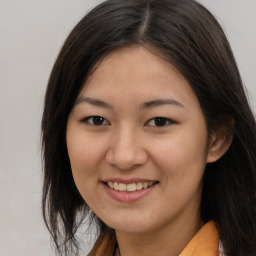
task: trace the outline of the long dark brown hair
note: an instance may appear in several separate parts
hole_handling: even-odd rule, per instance
[[[237,66],[229,44],[219,24],[209,11],[198,3],[192,0],[108,0],[99,5],[87,14],[74,28],[66,40],[61,50],[51,73],[46,94],[42,123],[42,139],[44,174],[43,197],[43,215],[47,226],[53,238],[60,255],[78,255],[76,232],[83,218],[89,214],[88,207],[79,193],[73,181],[66,143],[66,129],[67,119],[81,88],[96,62],[115,49],[133,44],[145,45],[158,49],[162,56],[179,70],[191,85],[199,100],[210,132],[228,116],[234,118],[233,141],[229,150],[221,159],[214,163],[208,164],[205,171],[201,207],[201,214],[204,221],[214,220],[219,230],[220,238],[228,256],[245,256],[256,255],[256,126],[255,119],[247,100]],[[107,226],[95,217],[98,221],[99,231],[104,231]]]

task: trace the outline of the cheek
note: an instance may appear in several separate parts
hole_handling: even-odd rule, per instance
[[[193,176],[197,178],[199,174],[201,177],[206,164],[207,154],[207,132],[204,130],[201,131],[195,130],[194,134],[190,128],[189,133],[185,128],[183,131],[176,134],[172,137],[163,141],[154,142],[154,148],[152,148],[154,156],[155,161],[161,168],[169,178],[173,179],[173,178],[182,180],[185,176],[193,179]]]
[[[71,129],[67,133],[67,147],[73,173],[74,172],[80,172],[85,174],[89,174],[90,172],[94,173],[96,166],[104,155],[104,145],[103,141],[98,139],[93,136],[87,135],[84,132],[77,129]]]
[[[75,127],[70,127],[67,130],[67,134],[66,138],[67,142],[67,146],[71,167],[72,172],[75,183],[81,195],[88,205],[93,205],[95,198],[97,198],[95,190],[95,184],[98,184],[98,178],[99,173],[98,170],[100,167],[101,162],[104,155],[102,144],[96,139],[92,136],[86,135],[84,131]]]
[[[95,148],[87,145],[89,144],[82,144],[81,142],[77,143],[76,144],[74,140],[69,146],[68,152],[72,168],[73,171],[76,171],[87,172],[92,169],[91,167],[93,166],[96,161],[97,163],[98,152],[96,152]]]

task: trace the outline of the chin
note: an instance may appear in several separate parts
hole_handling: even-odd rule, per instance
[[[152,219],[148,221],[145,220],[145,218],[134,219],[134,218],[131,219],[127,217],[122,217],[124,218],[117,218],[113,219],[108,218],[105,220],[103,220],[104,223],[111,228],[117,231],[127,233],[144,233],[151,232],[154,228],[152,225]]]

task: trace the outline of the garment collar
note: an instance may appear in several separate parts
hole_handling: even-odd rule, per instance
[[[219,239],[218,232],[214,221],[208,222],[198,231],[179,256],[214,256],[218,255]],[[101,233],[94,246],[88,256],[113,256],[116,248],[117,247],[117,243],[114,230],[108,228]]]

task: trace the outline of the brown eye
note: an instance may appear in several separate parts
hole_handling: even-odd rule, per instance
[[[162,117],[155,117],[157,118],[153,118],[148,121],[147,125],[150,126],[155,126],[159,127],[166,126],[170,124],[175,123],[170,119]]]
[[[100,116],[91,116],[89,117],[88,117],[82,120],[82,122],[85,122],[90,124],[91,125],[99,126],[104,125],[109,125],[109,122],[104,118]]]

